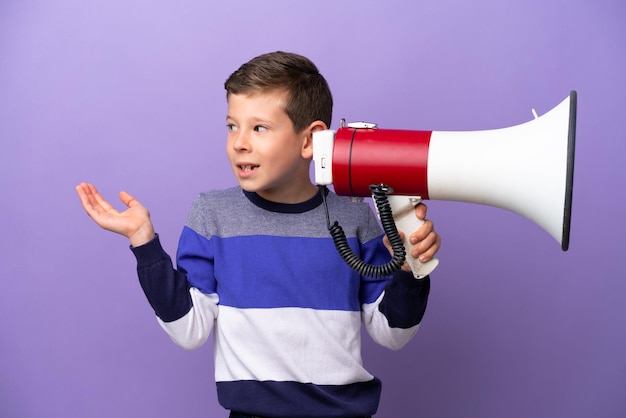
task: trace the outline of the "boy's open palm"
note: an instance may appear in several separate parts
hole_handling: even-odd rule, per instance
[[[130,239],[131,245],[135,247],[146,243],[153,239],[155,235],[149,212],[141,203],[128,193],[123,191],[119,194],[120,200],[129,208],[121,212],[117,210],[103,198],[92,184],[82,183],[75,187],[83,207],[89,216],[102,228],[125,236]]]

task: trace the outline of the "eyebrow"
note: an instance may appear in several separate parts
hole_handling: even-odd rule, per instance
[[[254,116],[250,118],[247,120],[255,124],[275,125],[276,123],[277,122],[271,120],[271,119]],[[234,117],[230,115],[226,115],[226,121],[229,122],[238,122],[238,120]]]

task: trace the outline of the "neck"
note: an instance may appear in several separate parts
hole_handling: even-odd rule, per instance
[[[317,186],[308,181],[307,183],[285,190],[278,191],[269,189],[270,190],[257,191],[258,195],[266,200],[278,203],[283,203],[292,204],[305,202],[317,194],[318,190]]]

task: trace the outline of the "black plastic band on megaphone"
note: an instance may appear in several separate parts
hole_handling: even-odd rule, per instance
[[[569,247],[569,243],[571,220],[573,190],[574,170],[575,143],[576,129],[577,99],[577,92],[572,90],[569,97],[570,103],[568,136],[567,157],[567,165],[566,184],[563,221],[563,231],[561,243],[561,247],[563,251],[567,251]]]

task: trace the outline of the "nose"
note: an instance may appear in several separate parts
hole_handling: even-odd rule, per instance
[[[229,134],[229,138],[231,143],[231,147],[236,151],[243,152],[249,151],[250,147],[249,136],[244,133],[242,129]]]

